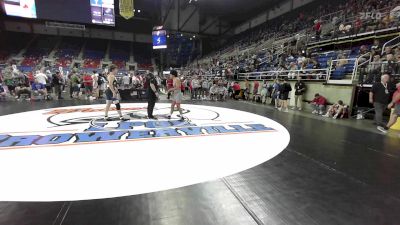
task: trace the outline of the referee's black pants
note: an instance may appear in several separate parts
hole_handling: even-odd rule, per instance
[[[148,116],[149,118],[153,118],[154,116],[153,117],[153,112],[157,98],[155,97],[150,96],[148,99],[148,105],[147,110]]]

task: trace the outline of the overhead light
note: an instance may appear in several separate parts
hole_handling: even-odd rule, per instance
[[[181,34],[181,37],[183,37],[183,34]]]

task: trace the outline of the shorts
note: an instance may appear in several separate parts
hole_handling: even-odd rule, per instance
[[[85,86],[85,91],[88,92],[92,92],[93,90],[93,86]]]
[[[396,116],[400,116],[400,104],[395,104],[394,113],[398,115]]]
[[[182,93],[179,91],[178,91],[174,93],[172,97],[172,101],[176,103],[181,103],[182,101],[182,97],[183,99]]]
[[[108,88],[105,92],[106,98],[107,101],[111,101],[115,102],[119,101],[118,96],[116,97],[118,98],[114,98],[113,95],[112,91]]]
[[[281,93],[279,97],[281,100],[288,100],[289,96],[289,93]]]
[[[7,87],[10,92],[14,91],[16,86],[12,85],[7,85]]]

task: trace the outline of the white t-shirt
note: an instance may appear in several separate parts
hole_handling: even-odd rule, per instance
[[[124,85],[129,85],[130,83],[130,76],[125,76],[122,78]]]
[[[46,80],[47,82],[47,77],[46,75],[42,73],[38,73],[35,77],[36,80],[37,78],[38,83],[46,85],[47,84]]]

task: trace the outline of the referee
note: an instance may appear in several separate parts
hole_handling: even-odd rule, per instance
[[[153,72],[153,70],[151,70],[147,76],[147,90],[148,104],[147,111],[148,115],[148,119],[157,119],[153,116],[153,112],[155,105],[155,104],[159,96],[158,91],[158,87],[157,80],[154,75]]]

